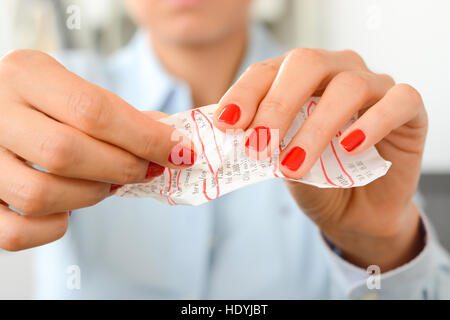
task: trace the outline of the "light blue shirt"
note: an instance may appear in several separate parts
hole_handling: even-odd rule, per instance
[[[198,207],[178,206],[172,207],[149,198],[133,199],[111,197],[92,207],[75,211],[72,215],[67,233],[61,240],[33,250],[35,259],[36,298],[165,299],[228,299],[266,299],[413,298],[450,298],[450,264],[448,256],[435,239],[425,219],[427,244],[422,253],[408,264],[381,276],[381,289],[370,289],[366,284],[369,273],[344,261],[326,244],[316,226],[303,214],[287,191],[282,179],[274,179],[236,191]],[[170,114],[186,110],[193,106],[188,85],[171,77],[158,62],[144,34],[139,31],[130,44],[109,59],[103,59],[87,52],[74,52],[58,57],[67,68],[88,80],[115,93],[140,110],[159,110]],[[251,33],[251,39],[240,73],[250,64],[284,53],[261,27],[253,27]],[[73,266],[80,271],[80,290],[67,285],[73,275]]]

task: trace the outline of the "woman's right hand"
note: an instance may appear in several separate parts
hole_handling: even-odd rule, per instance
[[[68,226],[68,211],[93,205],[111,195],[116,185],[144,182],[163,173],[164,167],[180,168],[192,165],[196,156],[187,138],[182,137],[182,141],[173,138],[181,137],[174,129],[135,109],[113,93],[92,84],[71,73],[50,56],[40,52],[28,50],[17,50],[0,59],[0,248],[13,251],[39,246],[56,240],[63,236]],[[31,164],[44,168],[47,172],[35,169]],[[23,213],[22,215],[10,210],[9,206]],[[180,157],[174,161],[173,150]]]

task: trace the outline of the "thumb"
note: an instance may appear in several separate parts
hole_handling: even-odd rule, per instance
[[[143,111],[143,114],[148,117],[154,120],[158,120],[162,118],[168,117],[170,115],[163,112],[157,111]]]

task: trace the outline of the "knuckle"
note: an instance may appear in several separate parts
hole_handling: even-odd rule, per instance
[[[388,108],[379,108],[376,112],[377,121],[379,122],[379,127],[384,128],[391,128],[393,124],[393,120],[392,113]]]
[[[307,58],[311,58],[316,59],[320,57],[320,52],[315,49],[302,47],[300,48],[296,48],[291,50],[288,54],[288,56],[304,59]]]
[[[271,98],[267,98],[269,99],[264,99],[261,103],[258,109],[262,112],[267,112],[268,114],[272,114],[289,115],[293,112],[292,108],[288,108],[290,107],[285,103],[277,99]]]
[[[19,225],[18,223],[11,223],[5,228],[1,238],[1,247],[5,250],[13,252],[18,251],[24,249],[24,241],[22,229]]]
[[[398,84],[392,89],[398,92],[397,93],[404,97],[409,101],[413,103],[415,106],[419,106],[423,105],[423,100],[421,95],[415,88],[408,84]]]
[[[95,186],[89,196],[90,196],[89,201],[89,205],[94,205],[108,197],[110,193],[110,189],[111,185],[106,183],[100,182],[94,182]]]
[[[327,65],[327,60],[323,52],[317,49],[305,48],[298,48],[291,50],[287,57],[287,59],[294,59],[300,61],[305,61],[310,65],[312,65],[317,68],[325,68]]]
[[[23,70],[23,63],[27,60],[23,58],[24,54],[24,50],[14,50],[3,57],[0,61],[0,76],[5,79],[9,79],[9,80]]]
[[[55,228],[54,231],[55,232],[54,237],[52,241],[54,241],[58,240],[64,236],[67,230],[68,226],[68,215],[66,214],[62,214],[60,219],[58,219],[58,223]]]
[[[42,52],[36,50],[24,49],[17,49],[10,52],[4,56],[1,60],[2,64],[14,65],[23,66],[23,64],[29,64],[30,62],[34,62],[38,61],[40,62],[44,61],[48,61],[53,58],[48,55]]]
[[[80,129],[86,132],[93,133],[105,127],[107,118],[107,110],[102,102],[103,101],[101,94],[82,91],[80,92],[72,92],[68,97],[68,106],[74,116],[74,119]]]
[[[310,141],[328,141],[332,133],[330,132],[329,125],[326,123],[323,124],[319,123],[316,125],[309,125],[308,129],[311,139]],[[316,145],[316,146],[312,148],[316,148],[320,145]]]
[[[73,159],[74,155],[72,145],[73,147],[73,137],[69,134],[63,132],[59,132],[54,134],[45,136],[42,140],[38,147],[40,153],[43,158],[45,168],[51,172],[55,173],[59,173],[64,171],[73,163]]]
[[[394,86],[395,86],[395,81],[393,77],[387,74],[378,74],[378,75],[382,81],[384,81],[390,88]]]
[[[350,58],[354,60],[362,60],[362,57],[355,51],[350,49],[346,49],[341,51],[342,53],[343,54]]]
[[[303,125],[298,134],[301,139],[302,144],[309,150],[317,150],[326,147],[332,138],[336,133],[333,129],[333,127],[329,125],[329,120],[325,119],[317,119],[317,118],[312,121],[306,121]],[[308,119],[313,120],[313,117]]]
[[[356,51],[349,49],[344,49],[346,50],[342,50],[341,52],[343,56],[348,58],[349,60],[354,62],[358,65],[363,67],[363,69],[367,69],[366,63],[365,62],[361,55],[356,52]]]
[[[340,86],[344,86],[347,90],[355,91],[364,98],[365,98],[371,95],[371,89],[370,82],[367,77],[367,76],[362,73],[356,72],[347,71],[341,73],[337,75],[335,79],[339,84]]]
[[[250,65],[247,69],[247,71],[251,72],[255,71],[259,72],[263,71],[267,71],[273,73],[277,73],[279,68],[277,65],[269,60],[267,60],[265,61],[260,62]]]
[[[124,162],[121,167],[121,171],[118,177],[117,183],[122,185],[132,183],[141,182],[145,178],[146,172],[146,161],[133,156],[129,156]]]
[[[20,183],[16,186],[14,192],[16,196],[17,205],[15,205],[16,209],[26,214],[33,215],[37,215],[41,214],[46,207],[47,199],[47,194],[44,189],[45,184],[37,179],[29,179],[28,181]]]
[[[159,137],[154,134],[148,134],[150,133],[143,135],[143,142],[140,146],[141,154],[137,154],[140,156],[147,158],[154,153],[155,149],[155,148],[160,142],[157,140],[161,138],[159,135]]]
[[[245,108],[247,104],[242,101],[248,96],[254,95],[259,93],[258,86],[253,82],[255,81],[239,81],[228,91],[226,95],[227,101],[232,101],[239,104],[244,108]]]
[[[42,52],[34,50],[24,49],[18,49],[10,52],[3,57],[0,61],[0,74],[4,76],[10,77],[27,70],[26,66],[31,64],[42,65],[43,63],[47,63],[53,59],[48,55]]]

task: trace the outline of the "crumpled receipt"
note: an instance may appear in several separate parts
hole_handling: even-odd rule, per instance
[[[116,195],[122,197],[151,197],[172,205],[198,205],[215,199],[230,192],[246,186],[252,184],[276,177],[286,179],[279,169],[278,157],[280,150],[284,149],[317,104],[319,98],[313,97],[301,109],[281,143],[279,149],[272,153],[271,157],[265,160],[252,160],[245,154],[244,143],[245,135],[243,131],[227,134],[214,127],[212,119],[218,105],[211,105],[183,112],[159,120],[176,128],[192,140],[196,147],[197,159],[193,166],[182,170],[166,169],[163,175],[150,182],[126,185],[117,190]],[[340,131],[332,140],[308,174],[296,181],[323,188],[346,188],[363,186],[386,174],[391,164],[383,159],[373,147],[358,155],[350,156],[341,151],[338,145]],[[342,130],[342,131],[356,120],[356,115]]]

